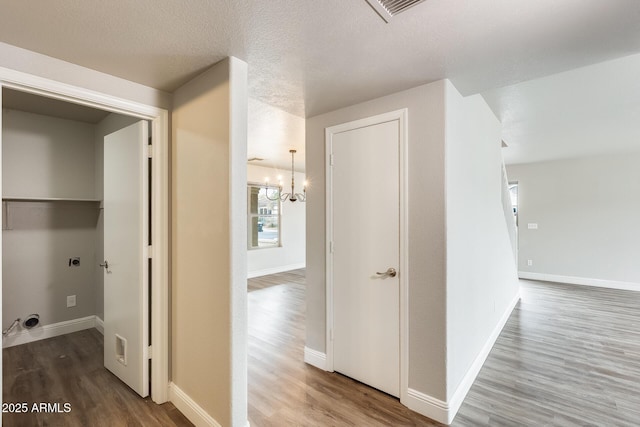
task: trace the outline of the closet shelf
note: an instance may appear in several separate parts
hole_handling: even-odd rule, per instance
[[[39,197],[19,197],[3,196],[2,199],[4,201],[29,202],[85,202],[98,203],[102,201],[99,199],[94,199],[72,198],[61,198]]]

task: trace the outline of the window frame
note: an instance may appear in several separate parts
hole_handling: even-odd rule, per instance
[[[276,200],[273,201],[277,203],[277,214],[260,214],[260,207],[256,205],[257,211],[256,213],[251,212],[251,202],[252,188],[265,189],[265,193],[269,189],[278,192],[277,188],[272,186],[268,186],[263,183],[255,182],[247,182],[247,250],[259,250],[279,248],[283,247],[282,242],[282,203],[281,199]],[[277,217],[278,228],[277,245],[259,246],[253,246],[252,241],[252,232],[253,218],[256,217]]]

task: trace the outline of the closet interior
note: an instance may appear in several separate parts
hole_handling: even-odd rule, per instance
[[[2,88],[2,307],[3,348],[9,347],[93,327],[101,331],[104,314],[104,270],[100,265],[103,261],[103,145],[105,136],[140,120],[139,119],[11,89]]]

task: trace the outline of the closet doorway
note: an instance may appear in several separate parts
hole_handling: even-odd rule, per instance
[[[104,334],[104,365],[141,396],[150,395],[156,403],[165,403],[168,380],[167,355],[168,323],[165,262],[160,265],[165,255],[162,242],[167,240],[165,196],[157,197],[166,187],[167,173],[165,160],[155,163],[154,155],[159,151],[166,157],[166,149],[155,150],[150,143],[166,145],[166,113],[156,109],[159,116],[137,113],[136,108],[144,112],[145,107],[132,104],[132,116],[119,108],[107,107],[110,111],[70,101],[59,94],[54,97],[41,96],[42,90],[21,91],[19,87],[2,87],[2,188],[3,192],[2,215],[3,232],[2,281],[3,331],[9,330],[3,338],[3,348],[93,328]],[[158,251],[152,252],[152,238],[158,241]],[[151,297],[154,292],[155,313],[150,311]],[[159,337],[155,351],[150,346],[155,337]],[[151,326],[153,320],[155,330],[152,337]]]

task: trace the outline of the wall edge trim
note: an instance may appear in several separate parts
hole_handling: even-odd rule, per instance
[[[314,350],[306,346],[304,348],[304,362],[317,368],[322,370],[327,371],[326,354],[316,350]]]
[[[104,321],[100,317],[96,315],[95,318],[95,327],[104,337]]]
[[[6,348],[54,337],[96,327],[96,316],[92,315],[84,317],[35,327],[35,328],[26,330],[24,329],[18,332],[4,336],[2,348]]]
[[[179,411],[197,427],[220,427],[222,426],[187,394],[174,383],[170,381],[169,388],[169,399]]]
[[[450,400],[448,401],[450,414],[450,420],[448,424],[452,422],[456,415],[466,396],[478,375],[495,343],[511,315],[521,298],[519,289],[517,294],[507,307],[502,316],[499,320],[494,329],[460,383],[457,387]]]
[[[407,397],[401,402],[406,406],[412,410],[439,422],[450,425],[453,421],[469,390],[473,384],[491,350],[497,339],[520,299],[520,294],[519,290],[514,299],[512,300],[484,345],[453,394],[452,398],[446,402],[411,388],[407,389]]]
[[[578,285],[614,289],[636,291],[640,291],[640,283],[619,281],[600,279],[579,277],[558,275],[541,273],[527,272],[519,271],[518,275],[520,279],[544,281]]]
[[[407,391],[406,397],[402,403],[411,410],[441,423],[450,424],[449,416],[450,412],[450,407],[448,403],[416,390],[409,388]]]

